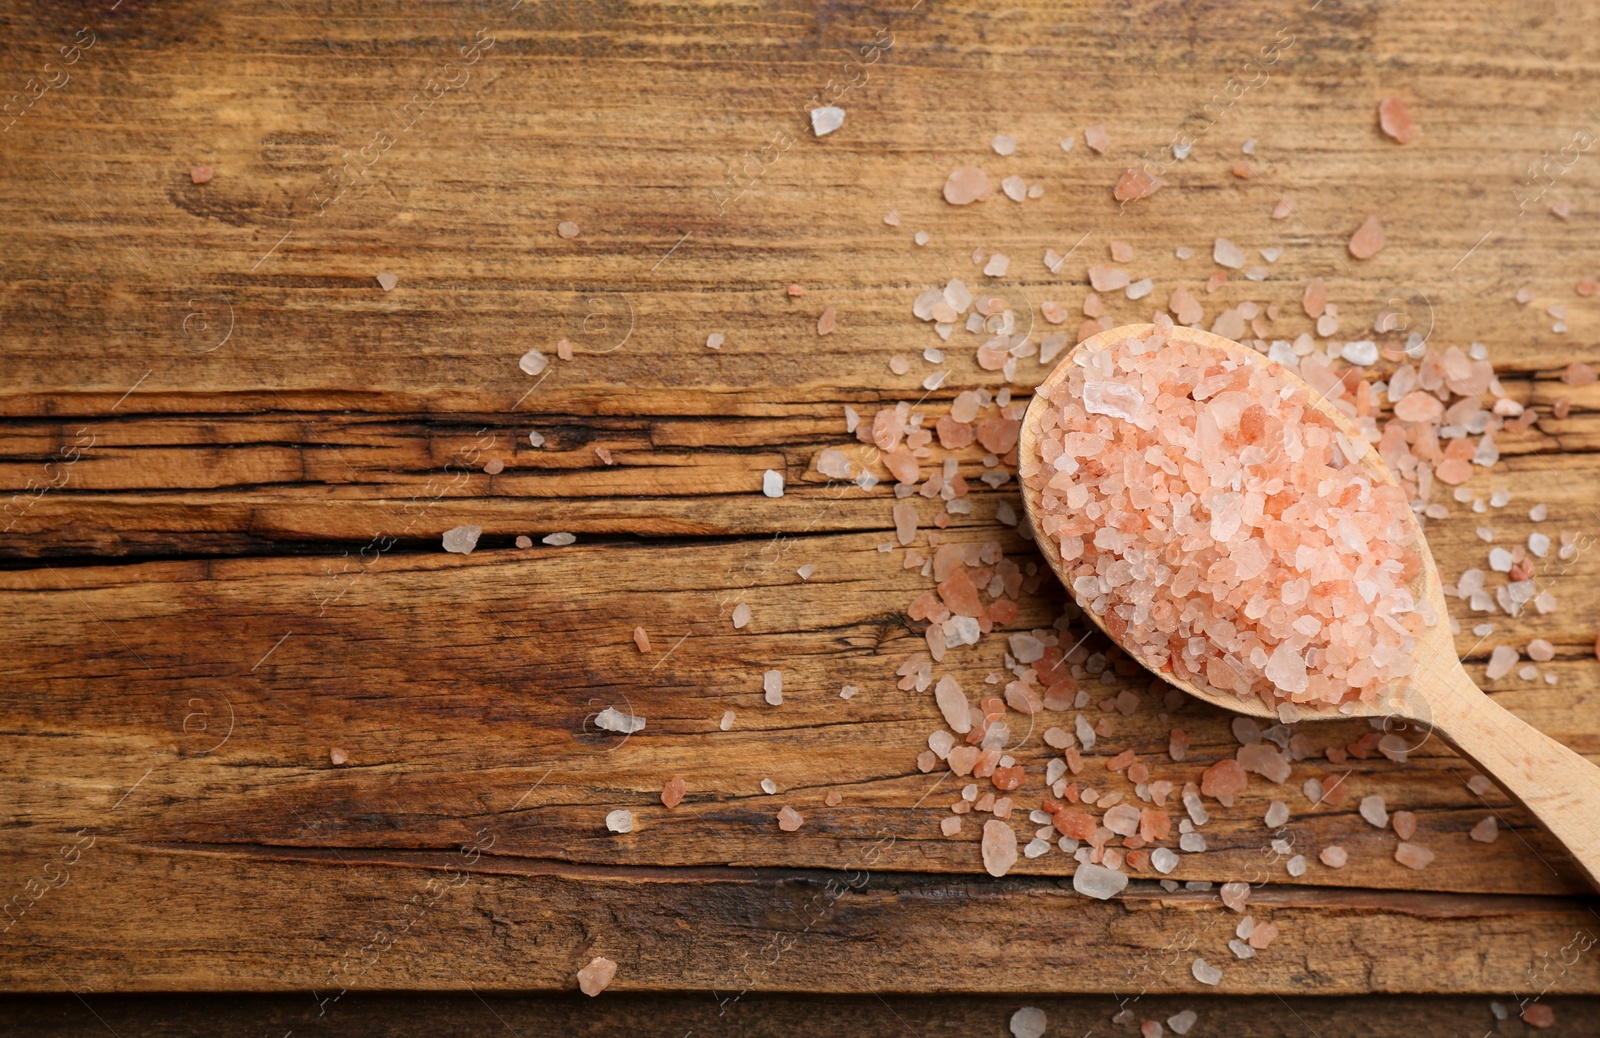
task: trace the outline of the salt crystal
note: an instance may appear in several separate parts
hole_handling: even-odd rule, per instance
[[[783,685],[781,672],[775,669],[766,671],[763,677],[763,686],[766,702],[770,705],[781,705],[783,701],[782,689]]]
[[[624,809],[617,809],[608,813],[605,820],[608,830],[615,833],[622,834],[632,832],[634,825],[634,820],[631,811]]]
[[[1120,871],[1091,863],[1079,865],[1073,875],[1073,887],[1077,892],[1086,896],[1102,900],[1107,900],[1121,893],[1128,885],[1129,877]]]
[[[542,542],[547,545],[554,546],[567,546],[576,542],[576,536],[569,532],[557,532],[547,535],[542,538]]]
[[[1503,645],[1497,647],[1492,651],[1490,660],[1486,669],[1486,678],[1491,681],[1497,680],[1507,675],[1519,661],[1519,653],[1513,648]]]
[[[1534,639],[1529,642],[1526,651],[1530,659],[1536,662],[1548,662],[1554,658],[1554,647],[1550,641],[1543,639]]]
[[[796,573],[802,581],[808,580],[815,572],[814,566],[808,563],[797,568]]]
[[[996,154],[1003,156],[1009,156],[1015,153],[1017,140],[1010,135],[1000,134],[993,138],[991,145]]]
[[[1388,823],[1388,814],[1383,796],[1374,794],[1365,797],[1360,801],[1359,812],[1363,819],[1373,826],[1379,828],[1385,827]]]
[[[836,106],[829,105],[812,109],[810,114],[814,133],[818,138],[839,129],[842,125],[845,117],[844,110]]]
[[[348,759],[348,755],[343,749],[335,747],[330,749],[329,756],[331,764],[336,766],[345,764]]]
[[[1529,535],[1527,542],[1528,549],[1534,556],[1542,558],[1548,555],[1550,540],[1548,536],[1542,533],[1534,532]]]
[[[734,629],[742,629],[749,623],[752,617],[752,611],[748,604],[740,602],[732,609],[731,621]]]
[[[1288,805],[1281,801],[1272,801],[1264,817],[1266,826],[1273,829],[1279,828],[1286,824],[1290,816]]]
[[[1431,850],[1411,843],[1402,842],[1397,845],[1395,853],[1395,860],[1415,870],[1420,870],[1424,868],[1434,860],[1435,854]]]
[[[956,205],[964,205],[987,199],[992,191],[988,176],[980,167],[964,166],[954,170],[949,174],[943,189],[943,194],[947,202]]]
[[[1009,267],[1009,258],[1002,253],[995,253],[984,266],[983,271],[987,276],[996,277],[1005,275]]]
[[[759,784],[764,793],[771,795],[775,795],[778,791],[778,787],[775,781],[769,778],[763,778]]]
[[[1004,876],[1016,862],[1018,855],[1018,839],[1014,831],[1005,822],[992,819],[984,823],[981,845],[982,858],[985,868],[992,876],[999,877]]]
[[[632,734],[643,729],[647,719],[608,707],[595,715],[595,723],[598,728],[608,731],[624,734]]]
[[[1045,1012],[1041,1009],[1032,1007],[1024,1007],[1016,1011],[1010,1018],[1009,1029],[1014,1038],[1042,1038],[1046,1030],[1047,1020]]]
[[[766,469],[763,474],[762,493],[769,498],[779,498],[783,496],[784,490],[784,482],[782,474],[774,470]]]
[[[542,352],[536,348],[530,348],[521,358],[519,362],[519,368],[525,373],[531,376],[536,376],[542,373],[548,365],[548,360]]]
[[[719,726],[720,730],[725,731],[731,730],[735,720],[735,712],[730,710],[724,712],[719,722]]]
[[[719,350],[725,340],[725,336],[721,333],[712,333],[707,337],[706,344],[707,347],[714,350]]]
[[[1203,958],[1196,958],[1192,964],[1191,971],[1195,979],[1201,983],[1210,986],[1215,986],[1220,983],[1222,976],[1222,971],[1207,964]]]
[[[1513,558],[1510,552],[1505,548],[1498,547],[1491,549],[1489,555],[1490,568],[1497,572],[1509,572],[1513,563]]]
[[[1181,1036],[1186,1035],[1199,1018],[1194,1010],[1186,1009],[1168,1018],[1167,1025],[1174,1033]]]
[[[1469,837],[1475,841],[1485,843],[1494,843],[1498,836],[1497,818],[1491,814],[1478,822],[1469,832]]]
[[[1323,864],[1331,868],[1342,868],[1348,862],[1348,855],[1344,848],[1336,845],[1330,845],[1322,850],[1319,857]]]
[[[597,956],[577,972],[580,989],[584,994],[593,997],[605,990],[614,978],[618,965],[608,958]]]
[[[1363,340],[1345,343],[1342,352],[1344,359],[1353,364],[1367,366],[1374,364],[1378,358],[1378,349],[1376,343],[1370,340]]]
[[[1178,855],[1166,847],[1157,847],[1151,853],[1151,865],[1160,873],[1164,875],[1172,872],[1179,862]]]
[[[1039,857],[1045,854],[1049,851],[1051,844],[1044,839],[1040,838],[1034,838],[1024,847],[1023,852],[1025,857],[1031,859]]]
[[[804,823],[803,817],[791,807],[786,805],[780,809],[777,815],[777,820],[780,830],[787,832],[797,831]]]
[[[1244,906],[1250,894],[1250,887],[1248,883],[1235,881],[1224,883],[1220,889],[1219,895],[1224,905],[1233,911],[1239,913],[1244,912]]]
[[[1241,269],[1246,261],[1245,252],[1237,245],[1228,239],[1218,237],[1214,241],[1213,259],[1218,264],[1231,269]]]
[[[475,548],[483,529],[478,526],[457,526],[443,533],[442,544],[445,551],[466,555],[470,555]]]

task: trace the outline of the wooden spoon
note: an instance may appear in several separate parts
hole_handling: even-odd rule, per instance
[[[1417,636],[1415,674],[1390,686],[1376,702],[1357,702],[1349,712],[1299,705],[1305,718],[1382,717],[1402,722],[1388,730],[1406,730],[1413,750],[1436,731],[1533,813],[1569,851],[1595,885],[1600,887],[1600,768],[1526,723],[1481,692],[1462,667],[1457,654],[1437,569],[1421,530],[1412,517],[1410,527],[1423,567],[1420,591],[1440,620]],[[1393,474],[1354,424],[1293,372],[1238,343],[1212,333],[1178,326],[1168,332],[1169,341],[1193,344],[1268,369],[1293,381],[1366,455],[1362,463],[1377,478],[1394,486]],[[1081,352],[1108,346],[1134,336],[1148,339],[1155,327],[1146,323],[1106,330],[1079,344],[1042,383],[1026,413],[1020,433],[1019,461],[1038,459],[1038,425],[1048,408],[1048,390],[1066,379]],[[1258,699],[1208,691],[1157,667],[1127,645],[1120,647],[1158,677],[1211,704],[1246,715],[1277,719],[1276,709]],[[1028,521],[1039,549],[1068,592],[1073,595],[1056,542],[1043,534],[1040,522],[1041,493],[1024,480],[1023,495]],[[1104,630],[1101,618],[1074,594],[1084,613]]]

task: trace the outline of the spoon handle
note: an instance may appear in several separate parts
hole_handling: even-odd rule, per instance
[[[1569,852],[1594,886],[1600,889],[1600,767],[1516,716],[1479,691],[1462,669],[1451,684],[1472,694],[1451,697],[1456,710],[1438,711],[1434,719],[1438,730],[1510,795],[1526,807]]]

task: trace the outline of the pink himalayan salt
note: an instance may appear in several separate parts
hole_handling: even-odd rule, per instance
[[[580,988],[584,994],[593,997],[605,990],[615,976],[617,966],[615,962],[604,957],[594,957],[588,965],[578,970],[577,975]]]
[[[651,649],[651,644],[647,633],[643,627],[635,626],[632,637],[638,649],[642,653],[648,653]]]
[[[1394,415],[1402,421],[1415,422],[1437,422],[1444,412],[1444,407],[1441,401],[1431,393],[1421,390],[1413,390],[1394,403]]]
[[[992,819],[984,823],[981,848],[984,865],[989,874],[997,878],[1005,875],[1016,862],[1018,858],[1018,841],[1014,830],[1004,822]]]
[[[342,748],[334,747],[329,752],[330,762],[336,766],[345,764],[349,758],[346,753]]]
[[[1109,145],[1109,134],[1103,125],[1097,124],[1087,127],[1084,131],[1085,143],[1098,153],[1104,154]]]
[[[1343,847],[1332,845],[1322,850],[1319,857],[1323,864],[1332,868],[1342,868],[1348,861],[1348,853]]]
[[[991,193],[991,187],[988,175],[983,169],[973,166],[963,166],[951,171],[943,188],[943,193],[947,202],[954,205],[964,205],[987,199]]]
[[[1051,389],[1039,426],[1038,457],[1024,460],[1023,476],[1040,497],[1040,531],[1059,547],[1070,589],[1113,636],[1150,664],[1213,692],[1328,705],[1375,698],[1388,683],[1411,673],[1416,600],[1407,582],[1419,574],[1405,493],[1375,478],[1363,462],[1369,457],[1314,405],[1305,386],[1273,365],[1167,339],[1170,322],[1162,318],[1147,341],[1132,337],[1075,355],[1068,377]]]
[[[1434,860],[1435,856],[1434,852],[1421,846],[1401,841],[1397,846],[1395,853],[1395,860],[1415,870],[1420,870],[1426,867]]]
[[[786,805],[780,809],[777,815],[778,826],[782,831],[789,832],[797,831],[804,823],[803,817],[791,807]]]
[[[660,798],[663,805],[669,809],[673,809],[681,803],[686,792],[686,784],[683,778],[679,776],[674,776],[665,783]]]
[[[1353,257],[1364,260],[1376,255],[1384,246],[1385,242],[1382,228],[1375,216],[1369,216],[1366,220],[1352,235],[1348,244],[1349,251]]]
[[[1396,95],[1391,95],[1382,99],[1379,108],[1379,120],[1382,131],[1400,144],[1408,144],[1415,137],[1415,127],[1403,99]]]

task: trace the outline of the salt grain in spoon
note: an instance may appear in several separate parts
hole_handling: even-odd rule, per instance
[[[1530,809],[1600,884],[1600,824],[1591,807],[1600,797],[1600,769],[1482,695],[1459,664],[1438,574],[1406,495],[1351,419],[1286,368],[1218,334],[1181,327],[1159,314],[1156,323],[1100,331],[1077,346],[1038,388],[1024,420],[1017,456],[1029,525],[1046,560],[1088,616],[1144,667],[1191,694],[1232,711],[1275,719],[1280,704],[1291,704],[1306,717],[1400,717],[1442,734]],[[1417,847],[1401,863],[1421,868],[1431,855]]]

